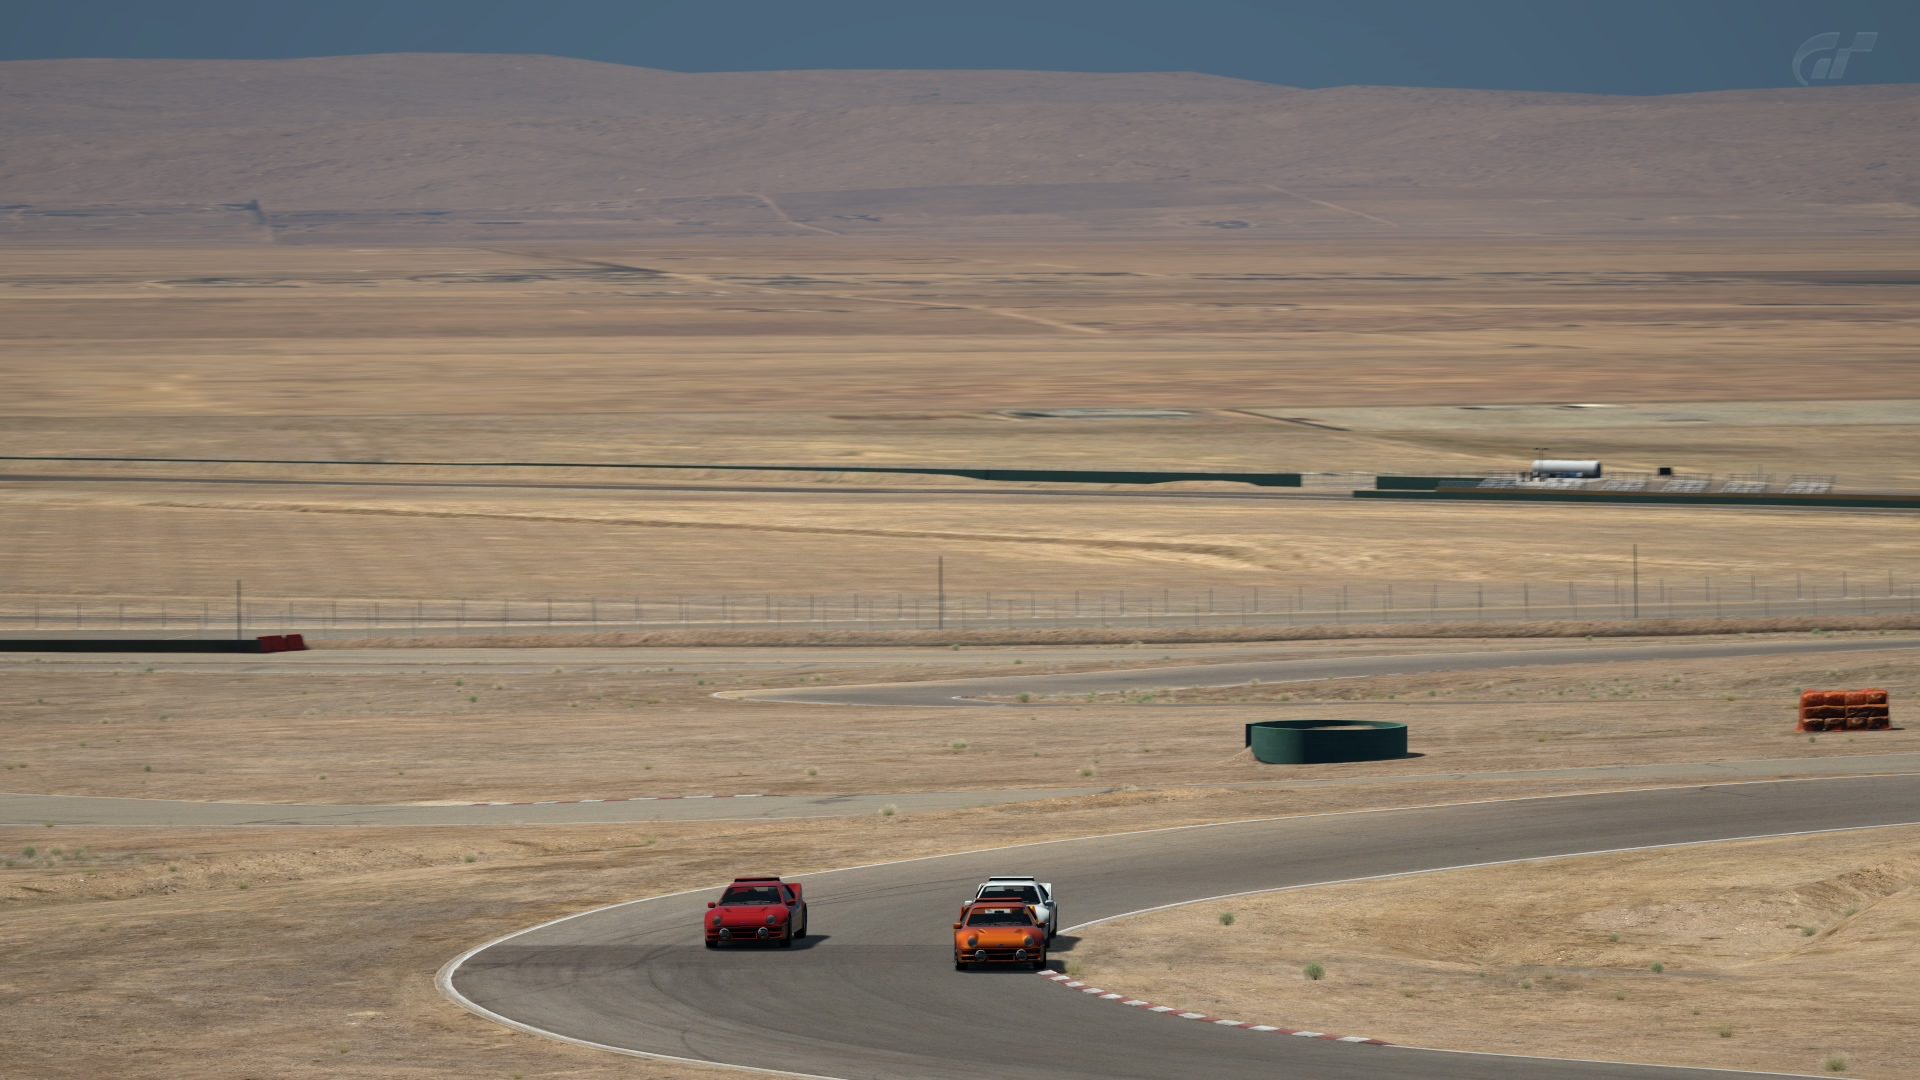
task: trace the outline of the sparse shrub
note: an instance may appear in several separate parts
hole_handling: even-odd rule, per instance
[[[1733,1037],[1734,1029],[1731,1025],[1722,1025],[1717,1029],[1717,1033],[1720,1038],[1729,1039]]]
[[[1224,912],[1219,915],[1219,921],[1222,926],[1233,926],[1236,920],[1236,915],[1232,912]]]
[[[1830,1072],[1846,1072],[1849,1066],[1847,1059],[1841,1056],[1835,1055],[1827,1058],[1824,1063],[1825,1069]]]
[[[1665,972],[1664,964],[1660,962],[1654,962],[1651,966],[1651,971],[1656,974],[1661,974]]]
[[[879,812],[882,817],[890,818],[895,816],[897,812],[897,807],[892,804],[887,804],[881,808]]]
[[[1326,973],[1324,967],[1318,963],[1310,963],[1303,969],[1303,973],[1308,980],[1315,981],[1319,981],[1323,979]]]
[[[470,864],[477,862],[477,856],[473,854],[468,854],[464,856],[463,862]]]
[[[1533,989],[1533,982],[1530,980],[1522,980],[1519,986],[1523,989]]]
[[[1095,770],[1090,767],[1081,767],[1078,774],[1083,778],[1092,778],[1095,774]]]
[[[36,856],[38,850],[33,846],[29,845],[23,849],[22,855],[27,858],[32,858]]]
[[[805,770],[807,777],[813,777],[817,776],[818,772],[817,768],[810,767]]]
[[[1625,1001],[1627,995],[1623,992],[1616,991],[1614,995],[1615,1000]]]
[[[154,772],[153,768],[150,764],[143,766],[143,771],[149,773]]]
[[[1031,701],[1031,693],[1022,692],[1017,696],[1017,700],[1022,703],[1027,703]]]
[[[469,695],[467,699],[470,703],[477,703],[477,695]]]
[[[1618,943],[1620,940],[1620,935],[1616,932],[1608,934],[1608,941],[1611,943]]]
[[[966,750],[969,746],[968,742],[962,740],[958,740],[950,743],[951,749],[955,752],[961,752]]]
[[[1801,937],[1810,937],[1815,935],[1816,929],[1811,926],[1800,926]]]

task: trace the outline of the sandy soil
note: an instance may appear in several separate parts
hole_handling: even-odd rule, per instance
[[[1920,829],[1904,828],[1515,865],[1257,896],[1198,905],[1092,928],[1073,952],[1076,973],[1111,989],[1192,1010],[1281,1026],[1366,1034],[1396,1043],[1501,1052],[1889,1078],[1910,1076],[1920,1053],[1920,1001],[1910,991],[1920,971],[1910,940],[1920,929]],[[1323,980],[1304,977],[1308,964],[1320,964]]]
[[[1381,775],[1444,776],[1454,772],[1757,758],[1807,758],[1920,749],[1916,730],[1800,735],[1792,731],[1799,690],[1812,685],[1886,687],[1900,703],[1920,692],[1914,653],[1897,652],[1804,661],[1776,658],[1576,666],[1133,695],[1123,701],[998,710],[851,709],[716,699],[718,691],[1105,667],[1113,662],[1020,664],[1013,649],[999,666],[943,670],[938,662],[755,668],[663,664],[649,671],[604,671],[587,664],[492,673],[444,672],[431,652],[420,652],[418,669],[364,668],[219,673],[192,669],[191,659],[65,670],[56,662],[0,669],[0,692],[9,716],[0,784],[13,791],[165,798],[358,803],[563,799],[672,794],[820,794],[1094,786],[1155,787]],[[1298,715],[1405,720],[1419,759],[1279,769],[1254,762],[1242,750],[1242,725],[1251,719]],[[1298,655],[1413,652],[1459,643],[1324,645]],[[1133,667],[1180,661],[1172,651],[1143,654]]]
[[[173,832],[52,829],[0,829],[0,940],[0,1009],[10,1031],[32,1032],[9,1049],[9,1068],[45,1080],[126,1077],[355,1077],[396,1080],[442,1074],[451,1066],[501,1077],[708,1077],[714,1073],[579,1050],[525,1036],[470,1016],[437,996],[432,972],[467,947],[547,919],[618,900],[721,883],[746,863],[786,873],[1017,842],[1236,818],[1581,790],[1574,783],[1487,786],[1441,783],[1342,791],[1310,800],[1252,793],[1139,792],[944,814],[850,821],[482,830],[274,830]]]

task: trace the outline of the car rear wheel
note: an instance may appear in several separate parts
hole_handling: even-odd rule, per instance
[[[1045,953],[1043,952],[1040,957],[1032,962],[1032,968],[1036,971],[1044,970],[1047,966],[1048,961]]]
[[[710,949],[714,949],[718,948],[718,941],[712,938],[707,938],[704,943],[706,948]]]
[[[966,962],[956,958],[954,965],[955,971],[965,971],[969,969],[969,964]]]
[[[808,919],[803,912],[802,917],[797,929],[793,934],[794,938],[802,938],[806,937],[808,930]]]

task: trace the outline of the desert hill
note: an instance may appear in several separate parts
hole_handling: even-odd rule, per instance
[[[29,214],[48,208],[260,203],[269,213],[356,210],[607,210],[686,198],[749,198],[758,212],[805,224],[830,211],[855,227],[904,213],[1054,213],[1163,205],[1247,205],[1304,191],[1321,198],[1390,191],[1402,197],[1680,199],[1692,206],[1859,206],[1905,221],[1920,198],[1920,87],[1855,87],[1715,93],[1652,98],[1362,87],[1305,90],[1189,73],[1096,74],[982,71],[816,71],[689,74],[540,56],[389,55],[278,61],[39,61],[0,63],[0,202]],[[665,217],[701,224],[717,216],[680,208]]]

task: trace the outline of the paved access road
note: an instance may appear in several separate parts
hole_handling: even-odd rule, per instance
[[[1024,1080],[1161,1080],[1172,1077],[1344,1080],[1609,1080],[1728,1077],[1724,1072],[1462,1054],[1335,1043],[1216,1027],[1118,1007],[1023,972],[955,972],[951,964],[948,923],[973,884],[992,873],[1032,873],[1054,882],[1068,923],[1084,923],[1146,908],[1237,892],[1636,846],[1702,842],[1789,831],[1920,823],[1920,778],[1878,777],[1660,790],[1249,822],[1077,840],[806,875],[813,936],[794,949],[703,949],[697,926],[710,892],[661,897],[588,912],[480,947],[442,971],[442,988],[476,1011],[517,1026],[607,1048],[830,1077],[944,1080],[990,1076]],[[1072,955],[1072,927],[1056,942],[1054,966]],[[1237,1018],[1286,1027],[1285,1015]],[[1568,887],[1577,886],[1579,863],[1567,862]]]
[[[1754,656],[1811,655],[1920,648],[1920,638],[1890,637],[1816,640],[1745,639],[1704,644],[1608,645],[1512,650],[1494,650],[1278,660],[1158,667],[1033,676],[996,677],[864,686],[841,686],[722,693],[716,696],[790,703],[941,707],[999,704],[978,699],[990,696],[1004,698],[1026,693],[1037,699],[1180,688],[1231,686],[1259,682],[1299,682],[1415,673],[1596,663],[1627,663]]]

